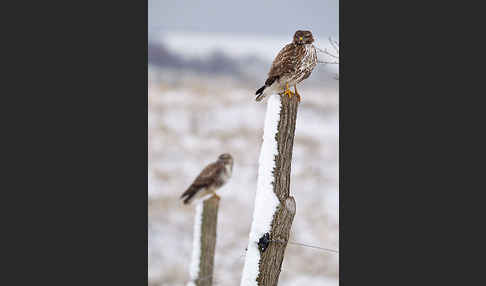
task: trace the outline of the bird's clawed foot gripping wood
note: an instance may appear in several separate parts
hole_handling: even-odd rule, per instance
[[[283,94],[288,96],[290,98],[295,94],[290,90],[289,85],[287,82],[285,90]]]
[[[294,85],[294,88],[295,92],[293,92],[291,91],[288,83],[287,82],[285,90],[282,94],[281,92],[280,95],[284,95],[288,96],[289,99],[293,97],[293,96],[297,96],[297,101],[300,102],[301,98],[300,94],[297,92],[296,85]]]

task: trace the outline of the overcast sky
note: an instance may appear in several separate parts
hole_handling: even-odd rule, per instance
[[[175,30],[232,33],[270,34],[291,35],[298,29],[310,29],[314,35],[324,39],[330,36],[339,38],[339,0],[240,0],[236,1],[220,0],[148,0],[148,23],[149,33],[156,30]]]

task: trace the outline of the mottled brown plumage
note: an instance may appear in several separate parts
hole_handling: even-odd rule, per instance
[[[317,64],[317,55],[315,47],[313,45],[314,40],[311,31],[299,31],[294,34],[293,42],[287,45],[278,53],[273,62],[264,85],[256,93],[256,101],[260,101],[267,95],[275,93],[280,93],[285,89],[286,94],[299,94],[290,92],[287,87],[293,85],[295,86],[299,83],[308,78]]]
[[[232,156],[226,153],[219,156],[217,161],[210,164],[205,167],[197,177],[186,191],[182,194],[180,198],[183,199],[184,204],[191,203],[195,199],[204,197],[208,195],[213,194],[227,182],[230,178],[232,174],[233,160]]]

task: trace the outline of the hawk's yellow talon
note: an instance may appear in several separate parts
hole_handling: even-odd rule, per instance
[[[284,93],[284,95],[286,95],[290,98],[294,95],[295,95],[290,89],[288,84],[287,82],[286,87]]]

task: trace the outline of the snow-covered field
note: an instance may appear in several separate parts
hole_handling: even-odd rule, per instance
[[[213,282],[217,285],[236,285],[240,283],[253,212],[257,182],[258,162],[262,140],[266,105],[266,100],[257,104],[253,98],[258,84],[221,76],[208,78],[203,75],[181,74],[164,71],[154,77],[154,69],[149,68],[149,139],[149,214],[149,285],[185,285],[189,280],[189,273],[192,251],[195,208],[183,205],[178,198],[204,166],[217,159],[218,155],[225,152],[231,153],[234,158],[233,178],[222,188],[218,222],[218,231]],[[290,240],[338,250],[339,237],[338,198],[338,93],[337,82],[330,86],[326,84],[308,86],[304,83],[299,89],[302,99],[298,113],[293,155],[291,182],[291,193],[295,198],[297,211],[293,222]],[[338,285],[338,255],[310,248],[288,244],[278,285]],[[267,43],[269,50],[278,50],[280,44]],[[180,40],[171,40],[168,44],[176,50]],[[207,37],[200,42],[212,42]],[[241,53],[250,48],[241,48]]]

